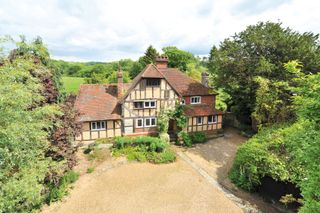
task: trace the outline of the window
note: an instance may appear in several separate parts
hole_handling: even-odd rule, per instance
[[[201,102],[201,96],[195,96],[191,97],[191,104],[200,104]]]
[[[144,108],[156,108],[156,101],[145,101],[144,104]]]
[[[151,127],[156,126],[156,118],[145,118],[145,127]]]
[[[203,117],[196,117],[197,121],[197,123],[196,121],[197,125],[199,125],[203,124]]]
[[[185,105],[185,99],[181,99],[181,100],[180,104],[183,105]]]
[[[137,119],[136,120],[136,128],[142,128],[143,126],[143,119],[141,118]]]
[[[134,102],[134,108],[139,109],[143,108],[144,104],[144,102],[142,101],[138,101],[140,102]]]
[[[169,98],[170,91],[169,90],[165,90],[164,93],[164,98],[167,98],[165,99]]]
[[[216,123],[217,121],[217,115],[212,115],[208,116],[208,124]]]
[[[146,86],[159,86],[160,84],[160,79],[146,79]]]
[[[106,127],[105,123],[106,125],[105,121],[97,121],[95,122],[91,122],[91,130],[105,130],[106,128]]]

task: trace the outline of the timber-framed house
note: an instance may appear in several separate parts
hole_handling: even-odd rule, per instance
[[[208,73],[202,73],[202,81],[198,82],[175,68],[168,68],[168,58],[164,57],[159,57],[156,61],[156,65],[152,64],[147,65],[133,80],[131,83],[123,83],[123,74],[120,67],[117,73],[118,82],[115,84],[84,84],[80,86],[80,90],[76,100],[75,108],[80,112],[79,122],[82,122],[82,132],[75,140],[87,141],[94,140],[98,138],[104,138],[120,136],[157,135],[157,118],[161,108],[173,108],[178,101],[185,106],[184,109],[187,120],[186,132],[196,132],[200,131],[208,134],[213,133],[222,128],[222,117],[223,113],[215,108],[216,94],[208,86]],[[169,130],[172,134],[176,129],[175,120],[169,122]]]

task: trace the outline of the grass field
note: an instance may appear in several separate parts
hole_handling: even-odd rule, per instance
[[[84,84],[85,82],[85,78],[75,77],[62,77],[62,81],[66,92],[70,94],[71,93],[75,94],[79,91],[80,85],[80,84]]]

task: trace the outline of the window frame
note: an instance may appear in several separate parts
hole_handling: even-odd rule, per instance
[[[144,127],[156,127],[157,125],[157,118],[155,117],[147,117],[149,118],[144,118]],[[150,124],[151,125],[147,125],[147,120],[149,120]],[[152,125],[152,119],[154,119],[154,123],[156,124]]]
[[[190,104],[201,104],[201,96],[191,96],[190,99]],[[196,102],[193,102],[193,99],[197,99],[200,101]]]
[[[202,116],[197,116],[196,119],[196,124],[199,125],[203,125],[203,120],[204,120]],[[201,123],[198,122],[199,117],[201,119]]]
[[[134,109],[144,109],[144,101],[134,101],[133,103],[134,107],[133,105]],[[140,108],[135,106],[136,103],[142,103],[142,107]]]
[[[160,87],[161,81],[161,79],[155,78],[147,78],[146,81],[146,86],[149,87]],[[155,83],[149,84],[148,85],[148,81],[151,82],[151,81],[158,82],[160,83],[158,84],[153,84]]]
[[[155,100],[147,100],[149,101],[144,101],[144,107],[145,109],[156,108],[157,105]],[[154,106],[151,106],[151,102],[154,102]],[[146,104],[147,102],[149,106],[146,106]]]
[[[209,115],[208,118],[208,124],[213,124],[217,123],[218,119],[218,116],[216,115]],[[212,117],[212,121],[210,123],[209,121],[209,117]]]
[[[136,126],[134,127],[139,128],[143,128],[144,126],[144,119],[142,118],[137,118],[136,121]],[[140,121],[141,120],[142,125],[140,126],[138,125],[138,121]]]
[[[95,131],[106,130],[106,121],[93,121],[91,122],[90,123],[90,129],[91,131]],[[100,128],[98,128],[98,127],[98,122],[100,126]],[[95,128],[92,127],[95,126]]]

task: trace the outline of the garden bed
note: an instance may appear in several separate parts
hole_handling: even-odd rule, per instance
[[[162,163],[168,163],[176,161],[176,156],[170,147],[171,146],[159,138],[146,136],[135,137],[136,138],[128,137],[123,137],[115,138],[113,147],[112,152],[113,156],[126,156],[128,160],[136,160],[140,162],[144,162],[146,161],[157,164]]]

